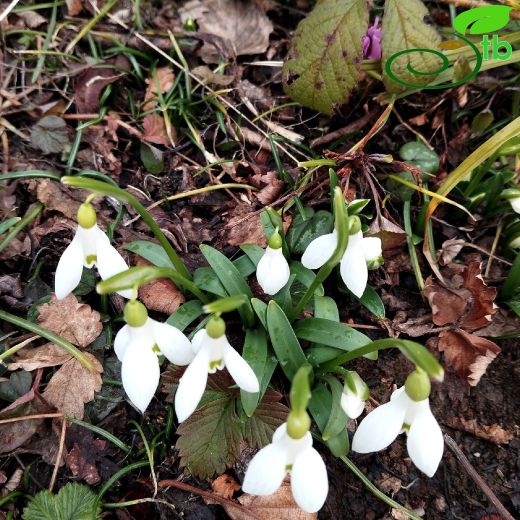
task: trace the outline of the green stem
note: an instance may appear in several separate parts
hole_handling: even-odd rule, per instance
[[[341,260],[348,245],[349,231],[345,210],[345,203],[341,190],[338,186],[334,191],[335,229],[337,233],[338,241],[336,248],[332,256],[322,267],[292,312],[289,320],[293,322],[304,308],[307,303],[313,296],[315,291],[321,283],[323,283],[330,274],[334,268]]]
[[[150,228],[163,247],[176,270],[185,278],[191,279],[190,273],[157,224],[145,208],[135,197],[118,187],[109,185],[106,183],[91,179],[87,179],[79,177],[66,176],[62,178],[62,182],[67,185],[85,189],[105,195],[111,196],[131,204]]]
[[[354,474],[367,488],[376,497],[387,504],[391,507],[399,510],[407,515],[411,520],[421,520],[420,517],[388,496],[378,489],[350,459],[345,456],[339,457]]]
[[[0,363],[1,363],[6,359],[12,356],[17,352],[26,346],[36,338],[38,336],[34,336],[30,338],[17,344],[0,354]]]
[[[423,292],[424,286],[424,280],[421,271],[416,250],[413,241],[413,234],[411,222],[411,205],[410,200],[404,201],[404,221],[405,229],[407,236],[407,242],[411,261],[413,269],[419,289]]]
[[[500,292],[500,298],[502,301],[510,299],[514,294],[516,290],[520,287],[520,254],[518,254],[513,262],[503,286]]]
[[[94,372],[95,370],[92,364],[80,350],[71,343],[52,332],[41,327],[36,324],[2,310],[0,310],[0,318],[20,328],[34,333],[50,341],[63,349],[76,359],[87,369]]]
[[[311,168],[325,166],[332,166],[330,167],[336,166],[336,161],[331,159],[318,159],[314,160],[311,160],[298,163],[298,167],[303,168]]]
[[[24,216],[11,230],[0,243],[0,252],[2,252],[16,235],[33,220],[35,219],[37,215],[41,212],[44,207],[42,203],[37,203],[30,213]]]

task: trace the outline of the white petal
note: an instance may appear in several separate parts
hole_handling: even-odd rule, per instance
[[[274,444],[269,444],[258,452],[252,459],[246,472],[242,486],[243,491],[250,494],[263,496],[272,494],[280,487],[287,472],[285,455],[283,449]]]
[[[259,383],[255,374],[249,365],[238,353],[231,345],[227,344],[224,348],[224,363],[230,374],[240,388],[247,392],[254,393],[259,392]]]
[[[154,339],[162,353],[170,362],[181,366],[189,364],[194,358],[194,354],[189,339],[178,329],[168,324],[159,322],[150,318]]]
[[[340,264],[340,271],[342,279],[349,290],[358,297],[362,296],[366,287],[368,279],[368,270],[362,248],[361,248],[359,244],[352,240],[353,236],[350,236],[349,243]]]
[[[337,234],[335,230],[332,233],[320,236],[312,241],[307,247],[301,259],[301,263],[308,269],[317,269],[324,265],[331,257],[337,245]]]
[[[77,235],[79,236],[82,243],[83,255],[84,255],[83,262],[84,266],[88,268],[92,268],[96,264],[97,254],[97,242],[99,233],[103,233],[100,229],[96,223],[95,225],[90,228],[84,228],[78,225],[77,231]],[[92,257],[95,259],[87,261],[87,257]],[[109,239],[105,237],[107,240]]]
[[[101,229],[98,229],[97,242],[96,241],[97,249],[97,268],[100,275],[103,280],[127,270],[128,266],[123,258],[120,254],[110,243],[107,237]],[[122,290],[117,293],[126,298],[131,298],[132,294],[132,289]]]
[[[182,422],[188,418],[196,409],[204,393],[206,387],[208,375],[209,357],[208,351],[202,348],[197,354],[180,379],[175,398],[175,408],[178,421]]]
[[[354,419],[358,418],[362,413],[365,407],[365,401],[358,396],[350,392],[348,393],[344,393],[342,394],[340,403],[342,408],[349,418]]]
[[[407,447],[408,453],[416,467],[428,476],[432,478],[438,467],[444,451],[444,442],[442,432],[428,405],[428,407],[421,410],[416,416],[408,432]]]
[[[509,201],[513,210],[517,213],[520,213],[520,197],[516,197],[509,200]]]
[[[119,360],[122,361],[127,348],[129,343],[130,343],[131,339],[130,327],[128,325],[124,325],[119,331],[116,335],[114,342],[114,350]]]
[[[310,447],[301,452],[295,460],[291,473],[291,485],[293,496],[296,502],[301,509],[308,513],[317,512],[323,505],[326,499],[328,492],[328,478],[325,464],[318,452],[314,448]]]
[[[352,446],[352,450],[361,453],[368,453],[378,451],[383,449],[390,445],[400,432],[403,425],[406,412],[407,401],[400,395],[389,402],[378,407],[365,417],[358,427],[354,435]]]
[[[159,383],[160,371],[157,355],[152,351],[151,346],[138,341],[132,341],[128,346],[125,353],[122,364],[122,380],[124,388],[131,402],[143,413],[144,413],[154,395]]]
[[[206,340],[207,342],[207,333],[205,328],[201,329],[195,333],[192,339],[192,348],[194,353],[197,354],[203,345]]]
[[[81,237],[76,233],[73,239],[69,245],[64,251],[58,263],[55,274],[55,291],[57,299],[60,300],[69,295],[78,285],[81,279],[83,268],[83,261],[84,257]]]
[[[374,261],[378,259],[382,254],[382,246],[381,239],[377,237],[364,237],[361,243],[362,248],[366,262]]]
[[[257,280],[263,291],[269,295],[273,295],[279,292],[288,282],[290,275],[290,270],[286,259],[283,254],[282,248],[274,249],[267,247],[263,256],[258,264],[256,272]]]

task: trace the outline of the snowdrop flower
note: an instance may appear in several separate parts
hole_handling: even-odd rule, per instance
[[[186,420],[196,409],[201,399],[207,384],[208,373],[213,373],[226,367],[237,385],[246,392],[254,393],[259,392],[259,383],[255,374],[249,365],[229,343],[225,334],[225,324],[222,318],[215,316],[210,319],[205,329],[197,332],[192,340],[192,346],[195,357],[186,370],[180,380],[175,397],[175,409],[179,422]]]
[[[124,389],[130,400],[143,414],[154,396],[159,383],[160,373],[158,354],[162,354],[171,362],[177,365],[186,365],[190,363],[194,356],[190,341],[181,331],[170,325],[149,318],[145,306],[136,300],[131,300],[126,305],[124,311],[125,319],[127,323],[117,334],[114,343],[114,349],[118,358],[122,363],[122,380]]]
[[[279,292],[287,283],[290,277],[290,271],[288,263],[283,253],[282,246],[282,239],[277,230],[269,239],[268,245],[263,256],[257,266],[256,274],[258,282],[264,292],[269,295],[273,295]]]
[[[518,197],[510,198],[509,201],[510,203],[512,208],[516,213],[520,214],[520,196],[516,196]]]
[[[57,299],[61,300],[69,295],[78,285],[82,276],[83,267],[92,268],[95,264],[102,279],[106,279],[128,269],[126,262],[116,249],[111,245],[108,236],[98,227],[96,214],[92,205],[87,201],[79,207],[77,216],[78,226],[74,238],[63,253],[56,268],[55,281],[55,291]],[[118,293],[127,298],[131,298],[131,290],[123,290]]]
[[[314,449],[311,433],[307,431],[303,437],[296,439],[289,436],[287,429],[287,423],[283,423],[274,433],[272,443],[261,449],[253,458],[246,472],[242,487],[243,491],[255,495],[271,495],[280,487],[287,473],[291,473],[291,486],[293,497],[300,508],[306,512],[311,513],[318,511],[324,504],[328,491],[328,479],[325,465],[319,453]]]
[[[361,415],[365,407],[365,403],[369,396],[369,391],[366,384],[356,372],[349,372],[345,374],[345,383],[340,402],[342,408],[350,419],[356,419]]]
[[[376,269],[383,263],[381,241],[378,237],[363,237],[360,220],[356,219],[357,225],[351,225],[351,233],[349,237],[348,244],[340,264],[340,271],[342,279],[349,290],[358,297],[363,296],[368,280],[368,269]],[[307,247],[301,259],[302,264],[309,269],[319,269],[331,258],[337,246],[338,238],[336,229],[332,233],[320,236],[312,241]]]
[[[443,454],[444,444],[442,432],[430,409],[429,400],[429,380],[426,386],[427,375],[416,371],[408,377],[405,386],[393,392],[390,402],[380,406],[370,413],[361,423],[355,433],[352,446],[353,451],[360,453],[368,453],[382,450],[389,446],[401,432],[407,432],[407,450],[410,457],[416,467],[430,477],[435,474]],[[419,385],[414,384],[422,377]]]

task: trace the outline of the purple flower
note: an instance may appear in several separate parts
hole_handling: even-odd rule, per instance
[[[380,60],[382,55],[381,42],[382,34],[382,30],[380,26],[380,18],[376,17],[373,25],[369,27],[366,35],[362,37],[363,51],[363,58],[370,60]]]

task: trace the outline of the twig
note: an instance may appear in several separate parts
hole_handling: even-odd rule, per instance
[[[65,415],[62,418],[62,425],[59,444],[56,460],[53,472],[51,478],[49,486],[49,491],[52,492],[57,476],[63,452],[65,440],[66,430],[67,421]]]
[[[445,434],[444,437],[445,441],[448,446],[476,484],[477,484],[504,520],[514,520],[514,517],[511,515],[491,489],[473,467],[467,458],[455,442],[449,435]]]
[[[175,487],[184,491],[195,494],[207,499],[212,500],[224,506],[232,507],[237,509],[257,520],[262,520],[249,509],[236,502],[226,499],[215,494],[194,487],[176,480],[163,480],[158,482],[159,487]]]
[[[42,414],[38,414],[18,417],[3,419],[0,420],[0,424],[4,424],[16,422],[24,420],[46,419],[47,418],[59,418],[63,417],[63,413],[46,413]]]

